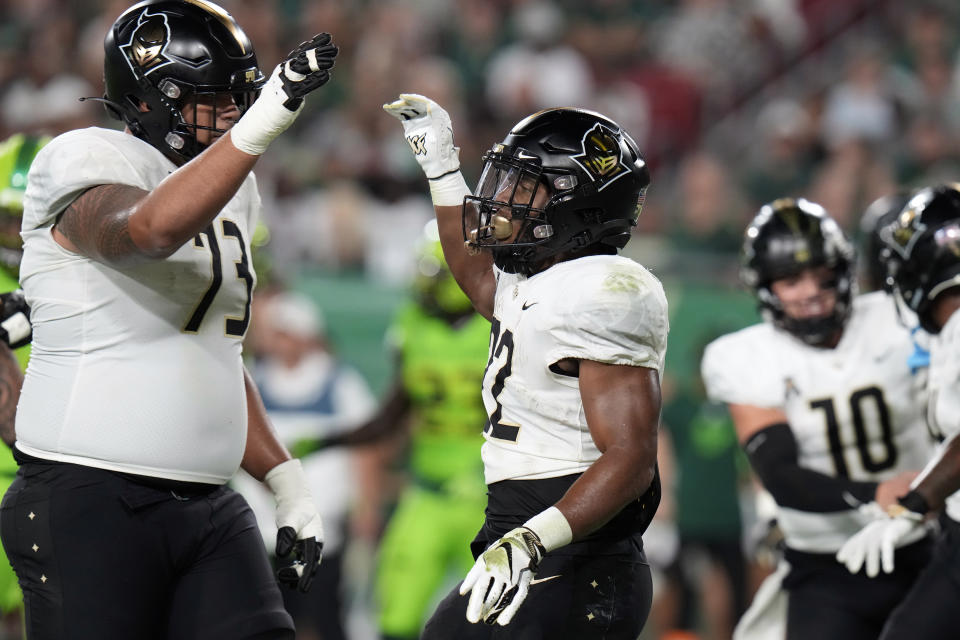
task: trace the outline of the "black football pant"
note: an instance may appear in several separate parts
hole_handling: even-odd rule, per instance
[[[293,638],[293,622],[285,610],[253,513],[240,495],[225,486],[178,484],[175,490],[148,485],[108,471],[71,464],[36,462],[24,461],[0,506],[0,537],[24,593],[27,639],[32,640],[152,640]]]
[[[895,558],[895,570],[893,574],[880,573],[876,578],[868,578],[863,569],[857,574],[851,574],[844,565],[836,561],[834,554],[813,554],[787,549],[785,555],[792,568],[782,583],[788,594],[787,640],[876,640],[891,612],[904,598],[929,560],[932,547],[931,541],[926,539],[897,550]]]
[[[941,519],[943,529],[930,562],[915,583],[908,594],[889,618],[880,639],[885,640],[953,640],[960,637],[960,524],[944,515]]]
[[[506,626],[468,623],[465,616],[469,595],[459,596],[459,585],[446,596],[426,625],[421,640],[541,640],[562,638],[620,640],[636,640],[649,614],[652,597],[651,573],[642,549],[631,540],[622,542],[633,547],[612,555],[563,555],[563,547],[546,555],[538,570],[533,584],[513,620]]]

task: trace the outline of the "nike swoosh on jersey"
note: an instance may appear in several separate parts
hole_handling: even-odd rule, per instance
[[[521,310],[526,310],[535,305],[538,304],[538,300],[534,302],[524,302],[521,307]]]
[[[531,586],[535,584],[544,582],[552,580],[558,578],[562,577],[562,573],[557,575],[555,575],[540,579],[533,579],[529,582]]]

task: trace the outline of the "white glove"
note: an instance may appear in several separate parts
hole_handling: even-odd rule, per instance
[[[530,583],[546,550],[535,533],[523,526],[510,531],[483,552],[465,578],[459,590],[460,595],[470,594],[466,615],[468,621],[475,623],[481,620],[488,624],[498,623],[505,626],[509,623],[528,594]]]
[[[331,44],[331,35],[322,32],[309,41],[303,42],[276,67],[257,99],[231,129],[230,137],[235,147],[251,155],[261,155],[270,143],[293,123],[302,109],[304,97],[327,82],[330,77],[330,70],[339,51],[337,47]]]
[[[321,560],[324,536],[322,521],[307,485],[300,459],[290,459],[276,466],[265,475],[264,482],[274,494],[277,503],[276,522],[278,528],[276,555],[282,559],[294,552],[294,562],[289,566],[279,569],[278,578],[281,583],[304,592],[308,591]]]
[[[429,180],[435,180],[459,171],[459,148],[454,146],[452,124],[448,113],[438,104],[429,98],[416,94],[400,94],[399,99],[382,107],[386,112],[401,120],[405,136],[418,162]]]
[[[886,515],[869,523],[848,539],[836,554],[836,559],[855,575],[866,564],[866,575],[871,578],[878,576],[881,563],[884,573],[892,573],[894,569],[894,560],[897,544],[923,525],[924,515],[896,505],[892,510],[896,515]]]

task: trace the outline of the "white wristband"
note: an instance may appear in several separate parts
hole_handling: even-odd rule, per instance
[[[569,544],[572,540],[572,531],[566,518],[558,508],[552,506],[528,520],[523,526],[536,534],[547,552]]]
[[[303,108],[303,100],[295,111],[291,111],[282,105],[288,98],[283,89],[282,81],[279,77],[280,67],[278,67],[263,88],[259,97],[230,130],[231,141],[237,149],[251,155],[261,155],[272,141],[292,124]]]
[[[264,481],[276,498],[291,499],[310,495],[300,459],[290,459],[272,468],[264,477]]]
[[[429,183],[432,200],[435,206],[461,206],[465,196],[472,194],[460,170],[455,172],[435,179],[430,179]]]

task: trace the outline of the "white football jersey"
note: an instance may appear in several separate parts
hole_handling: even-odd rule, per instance
[[[834,349],[813,348],[769,323],[758,324],[717,339],[706,348],[702,362],[702,375],[710,400],[783,410],[797,441],[800,466],[831,476],[841,476],[860,481],[882,481],[906,470],[921,470],[930,453],[932,442],[925,425],[922,402],[916,391],[907,360],[914,348],[909,331],[899,323],[892,299],[882,291],[858,296],[840,342]],[[842,512],[816,513],[778,507],[778,521],[790,548],[811,552],[834,552],[868,521],[854,508]]]
[[[668,333],[667,302],[660,282],[642,266],[624,257],[603,255],[586,257],[559,263],[529,278],[496,270],[497,284],[488,364],[483,378],[482,397],[489,417],[482,452],[487,484],[507,479],[535,479],[556,477],[583,472],[601,455],[588,430],[577,378],[562,373],[552,365],[565,358],[584,359],[610,364],[647,367],[662,373]]]
[[[930,362],[928,382],[929,388],[928,420],[932,430],[945,439],[940,451],[932,464],[940,459],[943,447],[960,433],[960,312],[954,312],[939,334],[932,337],[930,344]],[[946,510],[949,517],[956,521],[960,521],[960,492],[956,492],[946,499]]]
[[[238,468],[245,448],[247,418],[240,345],[250,317],[250,299],[255,282],[249,242],[261,205],[252,173],[206,231],[184,245],[169,258],[119,270],[64,249],[53,238],[51,228],[58,215],[83,191],[97,185],[115,183],[151,190],[177,168],[157,150],[131,135],[95,127],[59,135],[41,150],[31,166],[24,202],[21,282],[32,311],[33,346],[16,418],[17,446],[29,455],[125,472],[194,482],[225,483]]]

